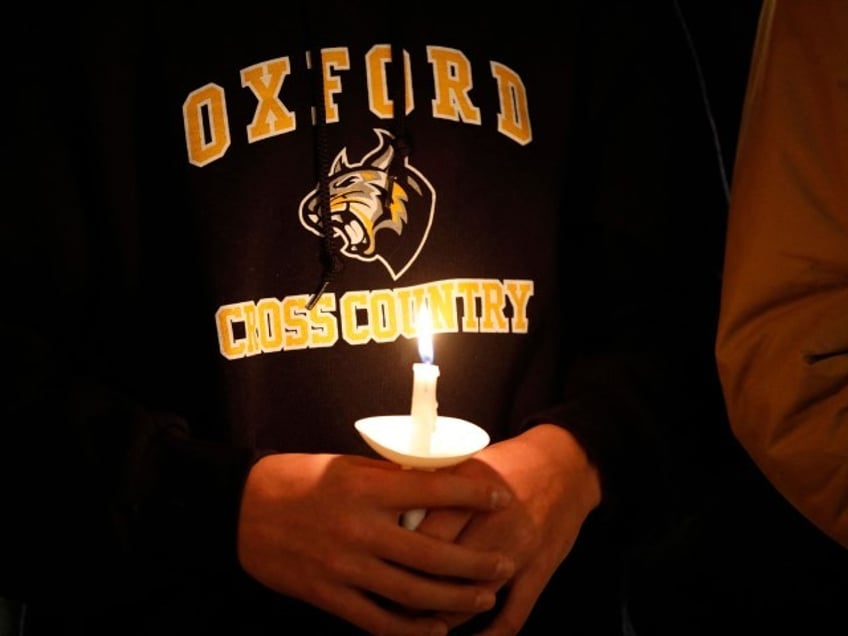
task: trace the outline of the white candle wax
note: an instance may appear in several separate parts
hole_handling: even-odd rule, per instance
[[[413,364],[414,379],[411,412],[412,427],[411,454],[418,456],[425,456],[430,455],[431,437],[435,429],[437,414],[436,386],[439,373],[439,367],[431,363],[426,363]]]
[[[411,448],[411,454],[419,456],[428,456],[431,451],[431,437],[435,429],[437,414],[436,385],[439,374],[439,367],[433,364],[434,354],[431,317],[427,306],[422,304],[419,309],[416,327],[417,331],[418,349],[421,362],[413,365],[414,380],[412,397],[411,418],[412,423]]]

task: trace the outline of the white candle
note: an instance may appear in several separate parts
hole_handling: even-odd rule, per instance
[[[412,427],[411,454],[418,456],[425,456],[430,455],[431,437],[435,429],[437,414],[436,386],[439,373],[439,367],[433,363],[433,347],[431,321],[429,312],[423,304],[419,312],[417,325],[418,337],[418,346],[421,362],[413,364],[414,381],[413,387],[411,413]]]

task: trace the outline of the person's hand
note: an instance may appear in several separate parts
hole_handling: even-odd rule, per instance
[[[484,479],[499,478],[513,493],[514,501],[507,509],[487,513],[456,510],[430,510],[417,529],[418,533],[446,540],[456,540],[460,545],[504,552],[512,557],[516,565],[515,575],[488,583],[493,592],[507,585],[504,604],[482,634],[486,636],[516,635],[526,621],[539,596],[555,571],[572,549],[584,520],[600,502],[601,492],[598,474],[573,436],[560,427],[544,424],[530,429],[518,437],[491,445],[470,459],[454,468],[455,474]],[[444,616],[451,627],[473,618],[471,612]]]
[[[390,462],[359,457],[317,454],[277,454],[264,457],[251,468],[243,491],[238,528],[238,556],[243,569],[261,583],[279,593],[303,600],[374,634],[446,634],[447,624],[433,613],[473,614],[492,608],[496,593],[485,583],[509,577],[515,566],[502,550],[479,549],[480,541],[470,541],[468,547],[403,528],[398,521],[404,511],[415,508],[452,507],[483,511],[499,510],[510,504],[510,494],[495,481],[436,471],[404,470]]]

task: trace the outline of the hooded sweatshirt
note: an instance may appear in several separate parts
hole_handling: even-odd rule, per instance
[[[392,3],[333,2],[230,10],[147,5],[93,16],[57,14],[25,25],[30,50],[16,58],[13,201],[3,266],[11,384],[6,388],[2,488],[13,513],[5,519],[0,593],[29,602],[31,626],[84,626],[87,633],[264,633],[301,614],[321,625],[321,614],[265,590],[240,571],[234,550],[240,488],[253,461],[269,452],[374,454],[353,427],[364,416],[409,413],[417,340],[417,311],[424,305],[432,315],[439,413],[476,423],[497,443],[540,421],[571,429],[601,471],[605,500],[598,513],[623,547],[654,531],[674,509],[683,479],[666,480],[677,468],[698,466],[719,404],[711,360],[724,205],[707,123],[689,51],[671,8],[569,2],[557,19],[527,4],[510,13],[489,7],[460,14],[447,2],[399,9]]]

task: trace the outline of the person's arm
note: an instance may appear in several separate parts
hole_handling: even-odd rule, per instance
[[[108,598],[119,600],[131,588],[150,582],[164,583],[181,572],[206,573],[236,570],[235,527],[241,485],[253,458],[246,447],[195,440],[185,418],[149,411],[97,363],[92,344],[82,333],[97,322],[81,303],[71,302],[47,276],[27,284],[40,284],[46,303],[35,302],[39,293],[17,295],[19,310],[3,313],[2,330],[10,335],[3,360],[10,372],[3,390],[3,424],[0,428],[0,498],[3,522],[0,526],[0,595],[28,601],[63,600],[69,602],[93,588]],[[19,231],[14,238],[29,253],[40,250]],[[52,236],[44,230],[39,239],[52,245]],[[79,343],[92,346],[90,359]],[[86,571],[85,585],[78,576]]]
[[[562,242],[564,299],[561,393],[558,405],[530,417],[525,424],[554,423],[565,428],[576,438],[599,471],[603,489],[602,511],[609,514],[625,545],[632,546],[664,531],[709,485],[709,474],[702,470],[724,441],[716,423],[722,420],[721,394],[712,351],[717,319],[723,239],[727,206],[709,120],[694,59],[673,7],[635,7],[629,3],[613,3],[598,10],[601,16],[581,89],[586,94],[576,144],[581,150],[571,178],[568,215]],[[733,85],[710,85],[714,92],[726,91],[732,103]]]
[[[672,9],[603,4],[584,26],[587,47],[582,52],[575,112],[579,130],[571,140],[576,159],[564,179],[568,192],[561,246],[561,311],[545,316],[562,339],[558,403],[525,419],[518,435],[493,445],[456,469],[464,474],[499,474],[513,490],[517,504],[497,514],[465,516],[449,511],[431,511],[418,529],[445,538],[456,535],[462,544],[503,545],[519,564],[513,579],[501,582],[505,601],[484,632],[487,636],[518,633],[552,574],[567,558],[591,516],[615,539],[609,550],[632,550],[660,537],[708,485],[708,473],[700,471],[720,442],[721,398],[712,352],[717,314],[721,244],[726,210],[716,160],[692,62]]]
[[[840,1],[821,2],[813,9],[800,3],[767,1],[762,14],[740,136],[729,223],[720,325],[715,349],[732,429],[753,460],[782,495],[824,532],[848,547],[848,5]]]
[[[86,580],[112,599],[133,598],[123,592],[147,579],[164,583],[178,572],[236,570],[235,527],[241,485],[252,462],[252,453],[235,440],[216,439],[202,422],[146,402],[143,386],[156,378],[157,366],[142,363],[145,308],[138,303],[139,257],[134,241],[138,220],[133,167],[132,75],[121,46],[98,49],[70,16],[31,21],[39,26],[23,40],[10,80],[17,88],[9,97],[12,116],[7,138],[11,169],[4,183],[11,206],[3,213],[0,256],[3,297],[1,325],[5,343],[0,434],[0,594],[19,599],[68,599],[86,595]],[[95,31],[108,45],[130,42],[123,31],[98,27]]]

